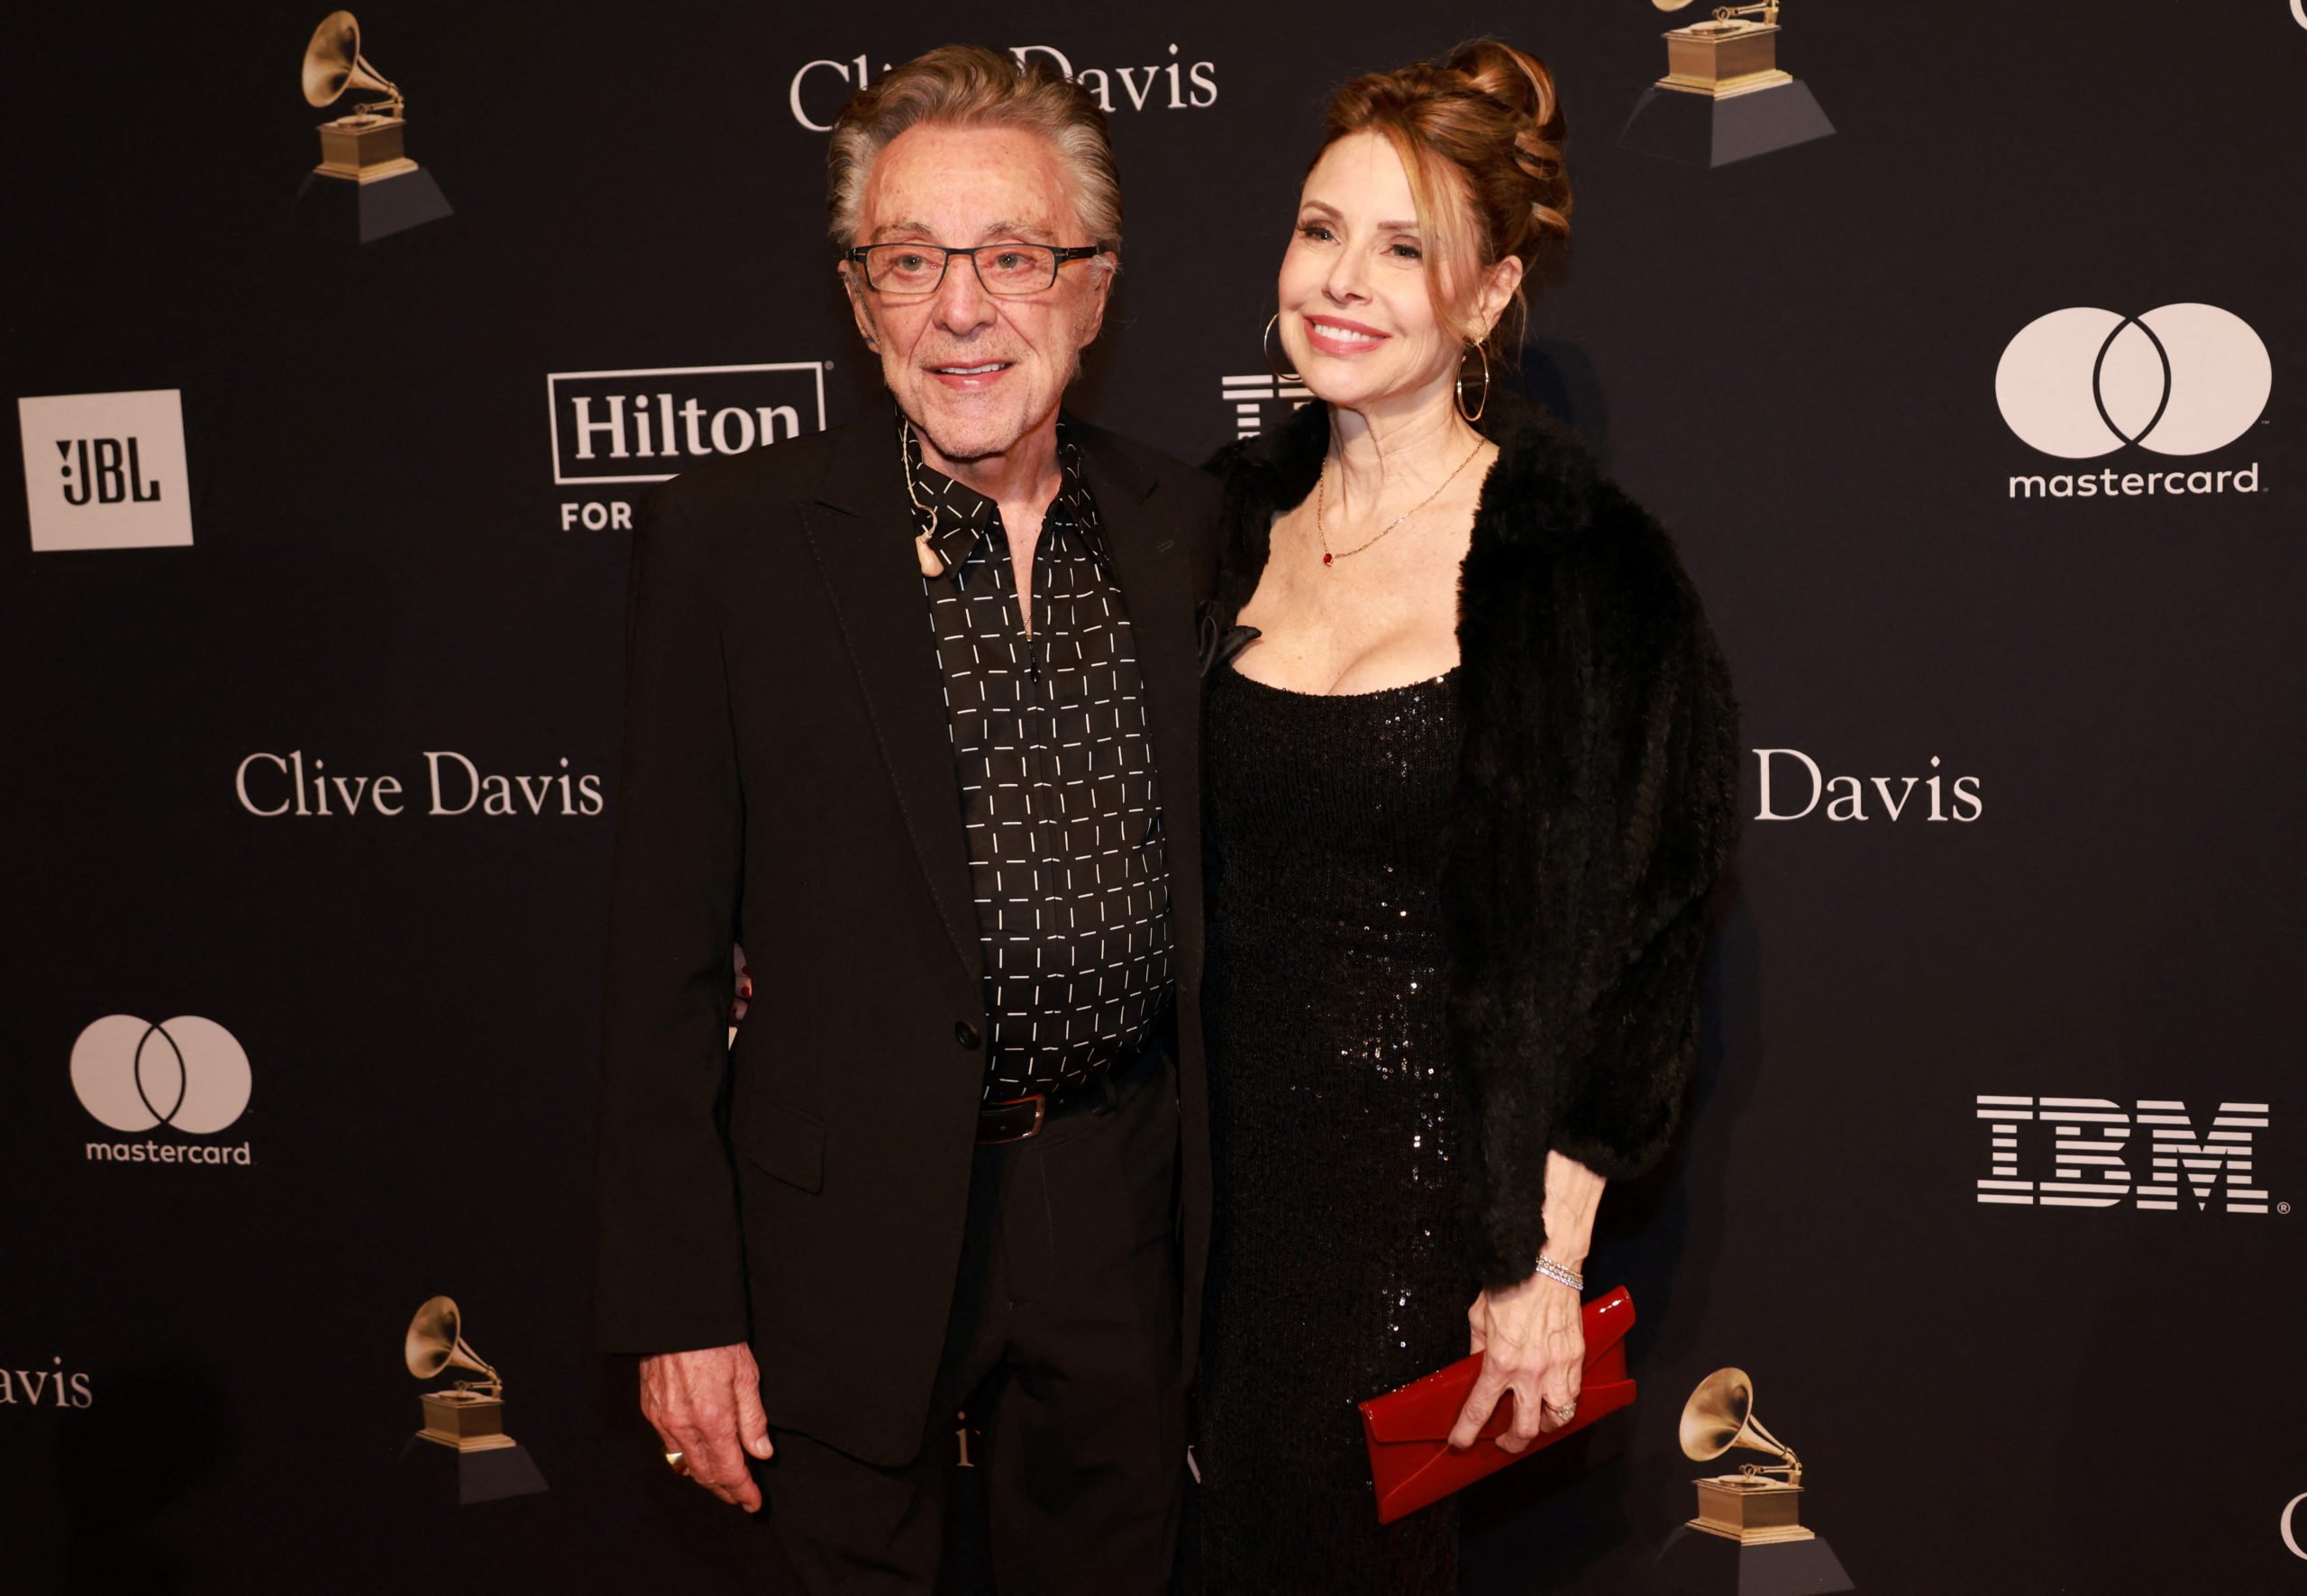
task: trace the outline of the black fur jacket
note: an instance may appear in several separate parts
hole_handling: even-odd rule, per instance
[[[1486,1288],[1527,1279],[1546,1239],[1541,1210],[1546,1155],[1555,1149],[1614,1180],[1638,1174],[1660,1158],[1673,1127],[1696,1048],[1709,898],[1737,834],[1737,708],[1724,662],[1667,532],[1599,471],[1582,443],[1529,403],[1494,392],[1480,427],[1501,450],[1483,488],[1459,588],[1463,745],[1443,888],[1449,959],[1448,1043],[1472,1107],[1467,1197],[1473,1271]],[[1236,617],[1255,588],[1267,557],[1271,521],[1312,491],[1328,443],[1327,409],[1316,402],[1279,432],[1231,445],[1210,463],[1226,481],[1226,547],[1216,599],[1205,621],[1205,660],[1231,654]]]

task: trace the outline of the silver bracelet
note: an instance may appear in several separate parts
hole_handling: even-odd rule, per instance
[[[1537,1274],[1582,1294],[1585,1284],[1582,1274],[1541,1253],[1536,1259],[1536,1271]]]

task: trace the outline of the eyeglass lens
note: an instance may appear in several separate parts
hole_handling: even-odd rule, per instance
[[[936,246],[893,244],[871,246],[865,251],[868,282],[877,290],[892,293],[927,293],[940,286],[951,256],[966,255],[971,258],[983,287],[995,295],[1020,295],[1042,291],[1054,284],[1057,264],[1056,251],[1044,245],[1003,244],[950,251]]]

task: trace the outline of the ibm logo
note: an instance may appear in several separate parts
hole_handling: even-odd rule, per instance
[[[1311,391],[1300,384],[1281,382],[1271,372],[1221,377],[1223,400],[1235,415],[1237,439],[1255,436],[1266,429],[1266,406],[1286,401],[1289,407],[1274,418],[1279,422],[1313,398]]]
[[[2204,1210],[2222,1181],[2226,1185],[2224,1210],[2231,1214],[2267,1214],[2267,1191],[2253,1187],[2253,1133],[2268,1126],[2268,1104],[2221,1103],[2207,1131],[2198,1131],[2183,1101],[2140,1099],[2131,1114],[2105,1099],[1981,1096],[1976,1098],[1977,1116],[1991,1126],[1992,1174],[1976,1181],[1978,1202],[2074,1208],[2111,1208],[2129,1198],[2140,1209],[2175,1210],[2183,1191]],[[2054,1163],[2052,1179],[2034,1181],[2020,1178],[2020,1126],[2037,1122],[2050,1126]]]

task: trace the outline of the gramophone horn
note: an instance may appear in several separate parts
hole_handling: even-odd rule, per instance
[[[413,1318],[405,1339],[405,1360],[412,1375],[427,1380],[450,1366],[470,1370],[494,1381],[499,1377],[494,1368],[479,1358],[460,1336],[460,1315],[455,1301],[447,1296],[436,1296],[422,1305]]]
[[[1739,1446],[1792,1462],[1793,1453],[1753,1418],[1754,1389],[1750,1377],[1741,1369],[1727,1368],[1715,1372],[1701,1382],[1685,1405],[1680,1426],[1680,1442],[1686,1455],[1696,1461],[1710,1461]]]
[[[302,66],[303,88],[309,104],[316,107],[329,105],[351,87],[379,92],[399,101],[399,91],[360,56],[359,25],[351,13],[341,10],[331,14],[317,28],[308,46]]]

